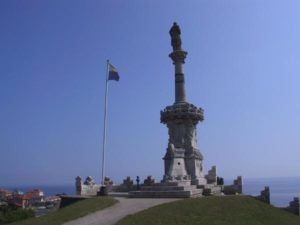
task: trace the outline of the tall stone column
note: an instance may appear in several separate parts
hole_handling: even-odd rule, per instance
[[[168,56],[173,60],[173,64],[175,65],[175,103],[185,103],[186,101],[185,85],[183,67],[187,53],[186,51],[182,50],[181,45],[181,38],[180,36],[181,32],[179,27],[175,22],[169,32],[171,36],[171,44],[173,48],[173,52]]]
[[[168,106],[161,112],[161,122],[167,125],[169,132],[169,139],[167,151],[164,157],[165,171],[163,182],[183,181],[187,181],[193,184],[206,184],[206,181],[204,177],[202,162],[204,158],[197,147],[196,130],[196,126],[198,122],[203,120],[203,110],[187,102],[186,98],[184,76],[183,65],[187,54],[188,53],[181,48],[181,31],[178,25],[175,22],[170,30],[171,44],[173,48],[173,52],[169,55],[175,66],[175,104]]]

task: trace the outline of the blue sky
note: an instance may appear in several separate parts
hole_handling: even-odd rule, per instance
[[[29,184],[64,184],[73,183],[77,175],[84,177],[91,175],[100,182],[106,59],[110,60],[120,73],[120,82],[109,82],[106,174],[119,183],[126,176],[138,176],[142,178],[152,174],[159,181],[163,174],[163,159],[167,145],[167,129],[160,121],[160,110],[174,102],[174,69],[168,54],[172,51],[168,32],[174,20],[181,26],[183,47],[188,53],[185,66],[187,101],[205,109],[205,121],[198,125],[198,145],[204,156],[205,171],[216,165],[220,176],[231,178],[242,174],[245,178],[260,177],[288,177],[299,176],[300,140],[299,136],[300,124],[299,114],[300,108],[300,62],[300,1],[274,0],[259,1],[251,0],[151,1],[129,0],[100,1],[56,0],[47,1],[29,0],[1,0],[0,5],[0,105],[0,151],[1,155],[0,172],[0,186]]]

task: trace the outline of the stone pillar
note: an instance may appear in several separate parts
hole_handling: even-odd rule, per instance
[[[169,56],[173,61],[174,66],[175,64],[175,103],[182,103],[186,102],[185,85],[183,67],[184,62],[185,63],[184,59],[185,60],[187,53],[187,52],[182,50],[181,45],[181,40],[180,36],[181,32],[179,27],[175,22],[169,32],[171,36],[171,43],[173,48],[173,52],[169,54]]]
[[[81,195],[82,189],[82,178],[79,176],[78,176],[74,179],[76,180],[75,184],[76,190],[76,195]]]

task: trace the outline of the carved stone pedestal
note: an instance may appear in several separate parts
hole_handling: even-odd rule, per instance
[[[206,179],[204,178],[202,160],[203,162],[203,157],[197,147],[196,130],[196,126],[198,122],[203,120],[203,110],[194,106],[194,105],[187,103],[175,103],[174,105],[166,107],[161,113],[161,122],[167,125],[169,132],[169,141],[167,151],[164,158],[165,164],[164,182],[179,180],[191,180],[192,184],[195,185],[206,184]]]

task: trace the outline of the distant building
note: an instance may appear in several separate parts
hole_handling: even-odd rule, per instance
[[[7,199],[7,200],[9,204],[22,208],[26,208],[30,206],[29,202],[29,198],[25,195],[20,194],[16,193],[12,193],[14,194]]]
[[[0,189],[0,200],[7,201],[7,200],[12,194],[12,192],[8,190],[4,189]]]
[[[34,190],[28,192],[24,194],[20,194],[22,193],[18,191],[13,193],[10,197],[7,198],[8,203],[16,206],[22,208],[27,208],[32,206],[35,204],[39,203],[44,202],[44,192],[38,189],[34,189]]]
[[[34,189],[34,190],[28,192],[24,195],[29,199],[30,204],[33,205],[36,203],[44,202],[45,201],[44,196],[44,194],[42,190],[38,189]]]

